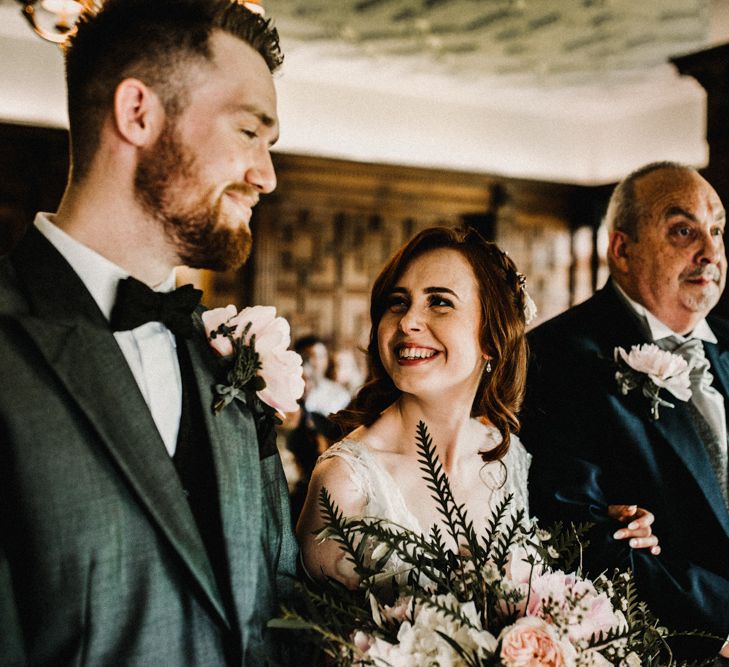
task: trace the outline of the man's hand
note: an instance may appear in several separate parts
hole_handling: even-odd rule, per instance
[[[655,519],[654,515],[649,511],[634,505],[608,505],[608,514],[611,518],[623,523],[629,522],[627,526],[616,531],[613,536],[616,540],[629,539],[629,547],[637,549],[649,549],[651,554],[656,555],[660,554],[661,550],[657,536],[653,534],[651,526]]]

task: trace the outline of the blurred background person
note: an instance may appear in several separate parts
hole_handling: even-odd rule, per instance
[[[329,353],[324,341],[316,335],[307,335],[296,340],[294,344],[295,351],[299,353],[303,359],[304,377],[306,385],[303,400],[307,412],[316,413],[325,417],[344,408],[349,404],[351,396],[348,390],[337,382],[327,377],[327,372],[329,368]]]
[[[329,366],[329,354],[324,341],[316,335],[308,335],[297,339],[294,343],[294,349],[301,355],[303,362],[305,387],[298,415],[293,415],[290,422],[295,425],[286,435],[286,448],[293,456],[296,466],[296,476],[290,480],[290,495],[292,519],[296,521],[304,501],[310,477],[317,459],[330,445],[340,437],[339,429],[327,419],[329,415],[343,409],[349,404],[351,397],[349,391],[339,383],[327,377]]]
[[[341,348],[332,352],[328,371],[327,372],[327,377],[342,386],[348,391],[350,398],[354,396],[359,389],[364,384],[365,378],[365,373],[361,367],[357,360],[356,351],[350,348]]]

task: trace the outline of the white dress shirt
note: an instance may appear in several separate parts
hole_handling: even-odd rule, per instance
[[[161,437],[170,456],[174,455],[177,442],[182,402],[182,387],[175,338],[166,326],[159,322],[149,322],[132,330],[115,332],[114,336],[129,366],[150,411]],[[73,238],[54,224],[52,214],[37,213],[34,223],[37,228],[62,255],[82,281],[105,317],[109,320],[115,300],[119,280],[129,277],[128,272]],[[152,289],[167,293],[175,288],[175,274],[174,269],[167,279]]]

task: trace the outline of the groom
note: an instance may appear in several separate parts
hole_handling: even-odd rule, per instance
[[[175,265],[223,269],[239,266],[246,259],[251,243],[249,220],[260,195],[273,191],[276,181],[269,151],[279,132],[272,73],[282,62],[277,33],[267,22],[231,0],[108,0],[99,12],[85,16],[65,53],[73,169],[57,214],[41,213],[12,254],[0,261],[0,627],[0,665],[262,665],[276,657],[275,643],[265,628],[287,589],[297,553],[290,528],[285,481],[275,447],[259,439],[250,411],[237,401],[213,416],[213,385],[222,379],[195,308],[199,295],[192,287],[158,296],[173,289]],[[147,322],[140,313],[138,300],[159,304]]]
[[[729,322],[707,315],[722,294],[726,273],[724,239],[725,211],[715,191],[695,170],[673,163],[652,163],[631,174],[615,188],[606,214],[609,233],[608,261],[611,277],[607,285],[586,302],[535,329],[529,336],[531,355],[521,436],[534,458],[530,473],[530,507],[541,520],[595,521],[585,562],[594,574],[617,567],[634,569],[640,595],[665,624],[673,629],[701,629],[720,638],[712,641],[687,640],[677,645],[685,657],[729,655],[724,639],[729,635],[729,514],[727,510],[727,461],[726,400],[729,393]],[[652,343],[693,363],[690,401],[681,401],[662,388],[660,396],[673,405],[660,407],[657,420],[651,414],[651,402],[638,387],[624,394],[616,382],[615,348]],[[612,538],[620,525],[606,517],[605,506],[616,499],[641,506],[655,513],[654,532],[659,536],[663,555],[656,557]],[[709,364],[701,363],[702,349]]]

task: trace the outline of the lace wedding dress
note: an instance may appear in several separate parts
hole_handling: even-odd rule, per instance
[[[404,528],[422,534],[428,533],[430,526],[422,526],[408,507],[397,485],[390,474],[379,462],[376,455],[364,440],[351,440],[346,438],[328,449],[318,460],[339,457],[346,463],[350,471],[350,482],[366,501],[361,517],[385,519]],[[483,482],[491,491],[489,506],[484,508],[487,521],[493,513],[495,507],[512,493],[511,513],[522,508],[529,517],[527,481],[531,457],[517,437],[512,433],[508,452],[501,461],[484,464],[480,476]],[[502,441],[501,435],[495,427],[487,426],[486,437],[495,447]],[[399,569],[395,563],[389,563],[395,570]]]

